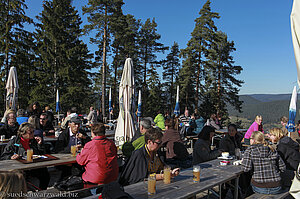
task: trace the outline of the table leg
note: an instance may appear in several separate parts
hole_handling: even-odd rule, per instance
[[[239,185],[239,176],[237,176],[237,178],[235,180],[235,188],[234,195],[234,199],[238,199],[239,189],[238,191]]]
[[[219,199],[222,199],[222,184],[219,184]]]

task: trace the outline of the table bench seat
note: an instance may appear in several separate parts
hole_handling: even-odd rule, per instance
[[[286,190],[284,190],[284,192],[280,194],[271,195],[263,194],[255,193],[245,199],[278,199],[291,198],[293,197],[289,197],[290,195],[288,189]]]

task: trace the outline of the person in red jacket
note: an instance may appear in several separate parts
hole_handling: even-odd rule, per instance
[[[91,134],[93,139],[85,145],[80,154],[77,155],[76,160],[79,165],[83,165],[85,167],[85,171],[82,176],[82,179],[86,182],[94,184],[106,184],[117,180],[119,171],[119,167],[117,161],[117,149],[113,141],[106,138],[105,133],[105,129],[104,124],[100,123],[95,123],[91,128]]]

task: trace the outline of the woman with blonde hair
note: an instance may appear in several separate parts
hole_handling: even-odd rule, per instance
[[[24,157],[26,157],[28,149],[32,149],[34,155],[43,155],[44,153],[44,146],[42,142],[42,139],[38,137],[34,137],[34,127],[29,123],[25,122],[20,125],[17,136],[10,140],[4,149],[4,150],[1,156],[1,160],[10,160],[8,159],[15,160]],[[28,171],[24,174],[36,177],[40,180],[40,185],[39,185],[41,189],[47,189],[47,188],[50,178],[47,168],[39,168],[41,169],[36,169]]]
[[[259,131],[255,131],[251,133],[250,142],[250,146],[246,150],[241,164],[243,168],[244,172],[254,171],[251,180],[251,185],[254,192],[265,194],[276,194],[281,192],[281,181],[280,172],[284,172],[286,168],[284,162],[276,151],[276,150],[272,149],[265,140],[263,133]]]
[[[260,132],[264,133],[262,123],[262,117],[261,115],[257,115],[254,122],[252,124],[249,128],[245,134],[244,138],[244,142],[247,144],[249,144],[250,139],[252,132],[256,131],[260,131]]]
[[[0,193],[3,193],[0,195],[0,199],[11,198],[16,198],[20,199],[22,198],[26,198],[27,190],[25,179],[22,173],[14,171],[12,172],[2,172],[4,171],[0,172]]]

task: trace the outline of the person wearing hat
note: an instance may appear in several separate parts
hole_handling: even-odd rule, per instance
[[[56,143],[55,152],[58,153],[71,153],[71,147],[72,145],[76,145],[77,149],[78,150],[82,148],[85,144],[91,140],[89,136],[84,132],[80,130],[81,120],[78,116],[75,116],[70,119],[68,126],[68,128],[67,128],[60,134]]]

